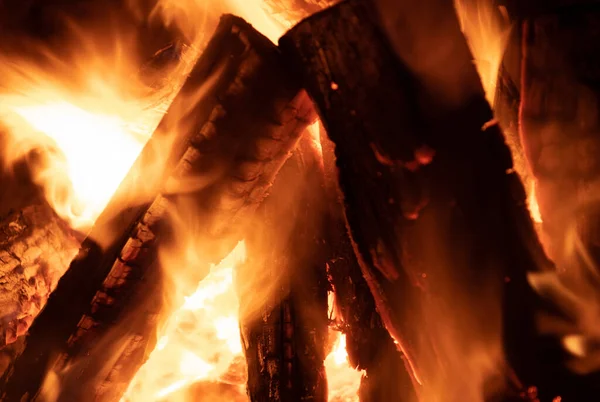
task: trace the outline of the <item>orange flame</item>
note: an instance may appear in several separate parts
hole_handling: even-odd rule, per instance
[[[498,73],[502,60],[511,29],[505,9],[501,7],[493,8],[493,2],[485,0],[455,0],[455,5],[462,29],[466,37],[478,71],[489,103],[494,104],[497,79]]]
[[[332,350],[325,360],[325,366],[327,374],[329,393],[329,402],[359,402],[358,392],[363,374],[350,366],[346,349],[346,335],[336,332],[336,339]]]
[[[533,180],[529,194],[528,201],[528,207],[531,214],[532,219],[537,223],[542,223],[543,221],[539,206],[537,199],[536,186],[536,182]]]
[[[194,383],[202,381],[226,381],[222,377],[238,371],[238,384],[242,389],[246,379],[239,373],[245,367],[240,362],[243,358],[238,323],[238,314],[239,304],[233,283],[235,266],[245,261],[245,243],[241,242],[221,263],[211,269],[210,274],[200,282],[195,292],[185,298],[184,304],[171,314],[159,338],[158,344],[132,382],[123,400],[128,402],[145,401],[159,401]]]
[[[71,51],[61,57],[44,47],[37,49],[42,62],[21,58],[0,58],[0,70],[3,80],[0,90],[0,120],[8,130],[9,141],[2,155],[3,168],[10,169],[17,159],[33,151],[42,151],[44,158],[40,164],[32,167],[34,180],[43,190],[50,205],[75,228],[88,230],[103,210],[155,129],[184,80],[189,66],[183,63],[171,74],[170,81],[160,88],[150,87],[139,78],[139,61],[134,55],[135,37],[118,26],[115,32],[89,33],[72,23],[73,42],[62,44]],[[234,267],[246,257],[242,242],[230,255],[217,265],[180,306],[167,314],[169,318],[161,332],[157,346],[132,382],[122,401],[154,401],[179,398],[179,392],[196,383],[209,381],[227,383],[239,389],[239,395],[244,395],[245,369],[238,326],[238,301],[233,287]],[[274,17],[261,1],[229,0],[209,12],[207,6],[214,3],[198,0],[160,0],[151,16],[177,26],[187,37],[194,55],[199,53],[221,12],[233,12],[246,19],[274,42],[294,21]],[[330,401],[355,401],[361,374],[348,367],[344,335],[339,335],[334,348],[326,361],[330,385]],[[170,291],[181,297],[185,288],[175,285]],[[162,266],[177,267],[165,258]],[[139,0],[129,0],[134,6]]]
[[[64,43],[66,51],[58,52],[37,43],[28,43],[32,53],[28,56],[3,56],[0,60],[0,73],[4,77],[0,90],[0,120],[7,132],[8,140],[0,157],[7,171],[16,161],[32,152],[40,152],[43,157],[40,163],[32,167],[32,178],[44,191],[47,199],[56,212],[78,229],[88,229],[102,211],[150,137],[184,79],[185,72],[175,68],[169,82],[158,88],[150,88],[138,70],[141,63],[134,54],[134,39],[120,28],[116,31],[88,32],[69,21],[69,27],[73,35],[72,43]]]
[[[358,402],[358,392],[363,374],[363,372],[355,369],[350,365],[346,347],[346,335],[332,328],[330,330],[330,337],[334,337],[333,346],[325,361],[325,368],[327,373],[329,402]],[[335,301],[334,293],[330,292],[328,298],[329,317],[332,322],[337,323],[336,327],[341,327],[341,318],[338,313]]]

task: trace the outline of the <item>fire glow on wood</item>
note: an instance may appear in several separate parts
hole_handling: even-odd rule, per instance
[[[102,212],[153,132],[186,74],[175,71],[168,84],[158,96],[134,98],[120,90],[130,72],[121,71],[122,77],[108,80],[102,70],[114,70],[114,62],[135,64],[133,59],[111,60],[122,55],[107,53],[105,60],[94,54],[95,63],[87,65],[84,54],[76,61],[86,68],[84,80],[87,84],[73,90],[50,74],[37,73],[35,65],[17,64],[7,76],[19,93],[4,93],[0,101],[4,122],[8,127],[16,151],[9,156],[16,158],[41,147],[51,149],[46,160],[34,172],[34,180],[44,191],[46,199],[58,215],[75,229],[87,231]],[[244,260],[245,251],[243,241],[200,282],[195,292],[184,297],[185,301],[170,314],[160,332],[156,347],[131,383],[123,401],[153,401],[185,399],[185,389],[196,383],[222,381],[237,390],[239,400],[246,400],[244,387],[246,376],[237,318],[238,303],[233,282],[235,265]],[[350,368],[343,370],[348,365],[344,336],[333,330],[332,349],[326,362],[330,386],[330,400],[334,402],[350,402],[355,400],[361,374]],[[245,1],[232,1],[223,11],[233,11],[254,23],[266,35],[275,41],[293,21],[276,20],[262,6]],[[162,0],[156,8],[167,18],[181,19],[177,9],[183,5]],[[202,36],[210,32],[212,27],[206,28],[207,32],[200,32],[198,27],[187,27],[187,33],[194,38],[196,46],[202,46]],[[182,256],[165,254],[162,259],[164,269],[169,272]],[[43,391],[44,397],[52,400],[58,385],[49,378]],[[205,10],[205,4],[190,1],[184,7],[186,11],[198,14]],[[184,292],[190,285],[178,287],[176,278],[172,278],[173,288],[166,292]]]
[[[498,74],[512,29],[507,9],[484,0],[433,1],[435,7],[384,0],[227,0],[221,4],[206,0],[157,0],[148,10],[145,0],[128,0],[108,14],[130,13],[131,21],[98,28],[67,17],[69,36],[60,55],[36,43],[37,57],[14,56],[14,48],[0,59],[0,134],[3,170],[34,188],[26,202],[10,207],[0,228],[0,261],[11,295],[0,297],[2,334],[9,359],[0,384],[0,399],[8,401],[191,402],[254,402],[308,400],[319,402],[428,402],[509,400],[556,401],[594,383],[587,377],[595,368],[596,315],[587,311],[596,300],[595,291],[581,276],[596,282],[595,263],[572,223],[559,271],[545,255],[531,222],[542,223],[538,183],[532,172],[514,163],[492,109],[506,77]],[[577,318],[565,324],[537,306],[545,297]],[[574,360],[555,368],[540,363],[538,355],[562,356],[566,350]],[[157,47],[148,33],[134,33],[158,24],[170,41]],[[580,258],[584,273],[565,279],[556,274]],[[520,120],[536,113],[535,96],[529,97]],[[540,340],[549,332],[559,340],[546,347]],[[522,145],[506,134],[512,150]],[[151,56],[138,49],[148,40]]]

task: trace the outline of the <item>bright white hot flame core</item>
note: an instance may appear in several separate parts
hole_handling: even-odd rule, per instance
[[[239,400],[247,400],[244,390],[246,378],[246,369],[239,329],[239,303],[234,286],[235,267],[246,259],[245,245],[242,241],[221,263],[211,269],[210,273],[198,285],[194,293],[184,298],[182,305],[170,315],[161,333],[156,347],[145,364],[138,372],[121,402],[156,401],[187,401],[184,390],[196,383],[209,382],[227,383],[239,388]],[[333,348],[324,362],[328,380],[330,402],[358,402],[357,394],[362,374],[350,367],[346,350],[346,336],[337,331],[329,330],[333,338]]]
[[[327,374],[329,393],[329,402],[359,402],[358,392],[363,373],[354,369],[350,366],[346,349],[346,335],[336,332],[336,340],[332,350],[325,361],[325,366]]]
[[[359,402],[358,393],[363,372],[356,370],[350,366],[346,345],[346,335],[338,331],[330,329],[330,336],[334,337],[333,347],[325,361],[325,368],[328,382],[329,402]],[[328,298],[328,302],[329,316],[332,321],[340,321],[335,304],[335,300],[334,293],[330,292]]]
[[[35,129],[45,134],[54,140],[66,159],[66,172],[71,182],[76,197],[70,211],[63,211],[63,215],[76,217],[75,226],[85,225],[90,226],[108,203],[123,178],[143,148],[145,141],[134,135],[123,120],[117,116],[103,115],[90,112],[66,102],[18,107],[13,110],[23,118]]]
[[[198,285],[194,293],[184,298],[184,303],[170,315],[156,347],[143,367],[139,370],[123,400],[128,402],[165,400],[178,391],[196,382],[204,381],[231,382],[231,378],[237,378],[238,382],[233,384],[239,386],[241,396],[246,378],[238,372],[244,371],[242,352],[238,320],[239,303],[234,286],[235,266],[243,262],[246,254],[244,242],[240,242],[236,248],[219,264],[213,267],[208,275]],[[222,378],[227,375],[228,381]]]

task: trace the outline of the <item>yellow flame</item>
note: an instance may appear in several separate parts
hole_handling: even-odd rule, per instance
[[[212,268],[210,274],[200,282],[195,292],[187,297],[181,307],[170,314],[156,347],[131,383],[123,401],[133,402],[140,401],[158,401],[194,383],[201,381],[218,381],[232,370],[236,370],[236,358],[242,357],[242,348],[239,331],[238,316],[239,302],[233,285],[235,265],[242,263],[246,257],[245,243],[240,242],[236,248],[220,263]]]
[[[511,28],[504,8],[495,8],[492,1],[482,0],[455,0],[455,5],[462,29],[465,34],[484,88],[488,101],[493,107],[495,96],[497,79],[499,70],[510,33]]]
[[[36,58],[0,58],[0,74],[3,78],[0,89],[0,119],[11,137],[1,157],[5,170],[32,151],[40,151],[45,155],[41,163],[32,167],[33,179],[42,189],[53,208],[75,228],[89,229],[106,206],[154,130],[186,76],[184,68],[172,73],[171,82],[163,88],[149,87],[138,78],[140,61],[135,58],[135,35],[120,30],[124,25],[118,23],[116,32],[88,32],[72,23],[73,41],[63,45],[70,50],[61,56],[43,47],[37,49],[42,63]],[[233,284],[235,265],[245,258],[245,250],[242,242],[226,259],[212,269],[210,273],[168,318],[155,349],[130,385],[124,401],[155,401],[170,398],[179,391],[199,381],[226,381],[243,389],[244,382],[242,349],[238,326],[238,303]],[[293,22],[274,18],[260,1],[229,0],[211,10],[213,3],[199,0],[160,0],[150,18],[158,18],[178,26],[190,39],[194,54],[198,54],[222,12],[233,12],[246,19],[274,42]],[[345,337],[340,336],[331,355],[327,357],[331,401],[354,401],[361,374],[348,367],[345,351]],[[176,288],[172,292],[180,295],[183,290]],[[129,0],[133,5],[139,0]]]
[[[537,223],[542,223],[543,221],[539,206],[537,199],[536,186],[536,182],[533,180],[529,194],[528,201],[528,206],[532,219]]]
[[[141,136],[136,136],[127,127],[127,123],[117,116],[95,114],[71,104],[61,101],[54,103],[18,107],[13,110],[23,118],[35,129],[53,139],[65,158],[65,171],[59,172],[68,176],[76,196],[70,200],[74,205],[53,204],[60,214],[70,218],[75,226],[91,226],[106,205],[140,152],[151,131],[147,131]],[[56,170],[45,174],[57,174]]]
[[[332,350],[325,361],[325,366],[327,375],[329,391],[329,402],[359,402],[358,393],[363,373],[352,368],[349,363],[346,347],[346,335],[336,332],[336,340]]]
[[[46,44],[28,43],[27,56],[7,54],[0,56],[0,74],[3,78],[0,88],[0,120],[7,142],[0,154],[4,169],[9,170],[15,162],[33,152],[40,152],[43,158],[31,168],[33,180],[42,188],[49,202],[56,212],[78,229],[88,229],[102,211],[150,137],[184,79],[186,75],[175,67],[169,81],[152,88],[145,84],[139,65],[148,60],[138,60],[135,51],[135,42],[120,25],[114,32],[108,27],[103,31],[87,31],[70,20],[68,24],[73,37],[65,39],[64,50],[50,49]]]
[[[334,337],[333,346],[325,361],[325,367],[328,383],[328,398],[329,402],[359,402],[358,394],[363,372],[353,368],[350,364],[346,346],[346,335],[332,328],[330,331],[330,337]],[[342,320],[338,313],[334,293],[330,292],[328,295],[328,307],[330,320],[335,323],[337,322],[337,326],[341,326]]]

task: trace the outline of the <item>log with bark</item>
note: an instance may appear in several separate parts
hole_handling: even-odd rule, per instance
[[[292,157],[283,168],[274,184],[272,193],[257,213],[252,230],[246,237],[248,260],[239,271],[236,279],[240,302],[240,321],[242,338],[248,369],[248,393],[252,402],[268,401],[279,402],[309,400],[327,402],[327,384],[324,366],[328,337],[327,292],[329,288],[326,271],[327,245],[323,242],[324,204],[319,156],[315,152],[310,138],[305,136]]]
[[[242,20],[226,15],[149,144],[92,231],[81,252],[59,284],[44,310],[31,328],[24,351],[3,379],[3,396],[8,400],[36,397],[49,366],[61,377],[61,396],[75,400],[92,395],[98,400],[118,400],[136,370],[146,357],[155,332],[160,303],[156,296],[161,284],[161,274],[156,261],[157,245],[177,236],[167,213],[172,208],[183,209],[193,204],[194,217],[200,226],[196,233],[206,265],[197,267],[199,280],[206,274],[210,263],[218,262],[239,240],[241,227],[266,195],[274,176],[286,159],[301,133],[314,117],[311,103],[295,81],[283,70],[277,48]],[[140,181],[151,189],[146,195],[161,193],[152,203],[147,202],[115,214],[132,184]],[[175,139],[170,141],[170,155],[159,175],[143,171],[171,133],[175,133]],[[102,237],[104,247],[100,248],[93,241]]]
[[[558,306],[565,320],[540,321],[541,330],[563,337],[570,353],[565,357],[573,371],[574,383],[581,381],[598,383],[600,379],[600,367],[598,359],[597,313],[599,303],[598,284],[598,268],[600,261],[600,222],[598,196],[600,189],[600,165],[597,152],[600,148],[599,121],[600,110],[599,59],[594,43],[600,38],[596,29],[600,16],[598,6],[584,6],[575,1],[570,7],[563,7],[560,12],[554,12],[525,19],[522,26],[521,93],[522,100],[519,119],[524,148],[533,175],[536,181],[536,191],[548,253],[559,268],[559,277],[540,282],[545,296]]]
[[[323,197],[328,199],[327,234],[326,238],[331,256],[328,262],[328,274],[335,296],[336,311],[341,317],[341,329],[346,336],[346,346],[350,365],[358,370],[363,370],[365,374],[361,381],[359,395],[361,402],[405,401],[414,400],[415,395],[403,356],[398,350],[377,311],[374,299],[360,269],[344,220],[343,203],[337,181],[337,169],[335,165],[335,157],[334,144],[326,138],[324,127],[320,126],[323,155],[326,193]]]
[[[0,309],[2,316],[0,327],[0,344],[15,342],[16,337],[24,335],[73,259],[85,237],[85,229],[76,230],[71,227],[70,223],[60,218],[46,200],[44,184],[36,183],[36,173],[52,167],[50,163],[62,152],[51,144],[27,144],[29,150],[19,143],[19,132],[0,128],[0,143],[5,150],[19,149],[20,154],[1,154],[0,159],[10,159],[3,162],[6,167],[0,174],[0,181],[3,185],[0,191],[0,224],[2,228],[0,238],[2,253],[0,265],[4,279],[0,285],[0,297],[4,302]],[[144,114],[160,113],[161,107],[168,103],[168,95],[177,85],[179,70],[184,69],[186,64],[182,47],[173,45],[160,50],[140,71],[139,78],[154,91]],[[165,79],[165,70],[169,71],[169,79]],[[130,191],[138,193],[136,189]]]
[[[43,153],[36,149],[28,151],[16,143],[14,134],[0,123],[0,163],[3,167],[0,171],[0,258],[0,347],[10,344],[26,332],[34,318],[44,305],[48,297],[76,253],[83,238],[58,216],[44,199],[43,190],[34,183],[34,173],[45,160]]]
[[[3,216],[0,220],[0,302],[1,322],[0,343],[9,344],[25,333],[39,312],[77,251],[80,243],[80,237],[69,225],[56,215],[52,209],[45,201],[38,199],[38,201]]]
[[[402,354],[399,352],[376,309],[375,302],[358,264],[343,220],[332,220],[330,224],[329,244],[335,252],[334,256],[328,263],[328,273],[335,296],[336,307],[341,319],[340,329],[346,336],[346,346],[350,365],[358,370],[365,371],[358,394],[361,402],[405,401],[414,400],[414,390]]]
[[[335,143],[340,185],[344,195],[346,218],[363,273],[373,293],[383,320],[410,360],[418,394],[427,399],[442,389],[448,400],[468,400],[480,397],[483,388],[488,395],[510,397],[512,387],[537,386],[541,400],[594,393],[594,382],[576,380],[566,367],[560,339],[540,334],[535,326],[534,313],[546,310],[527,280],[528,272],[554,270],[539,244],[526,204],[525,191],[514,170],[509,149],[487,103],[450,1],[441,0],[396,2],[348,0],[302,22],[280,39],[282,50],[303,77],[306,90],[314,100],[331,140]],[[504,363],[504,358],[520,380],[496,390],[493,382],[514,378]],[[490,366],[466,364],[474,356],[489,358]]]

